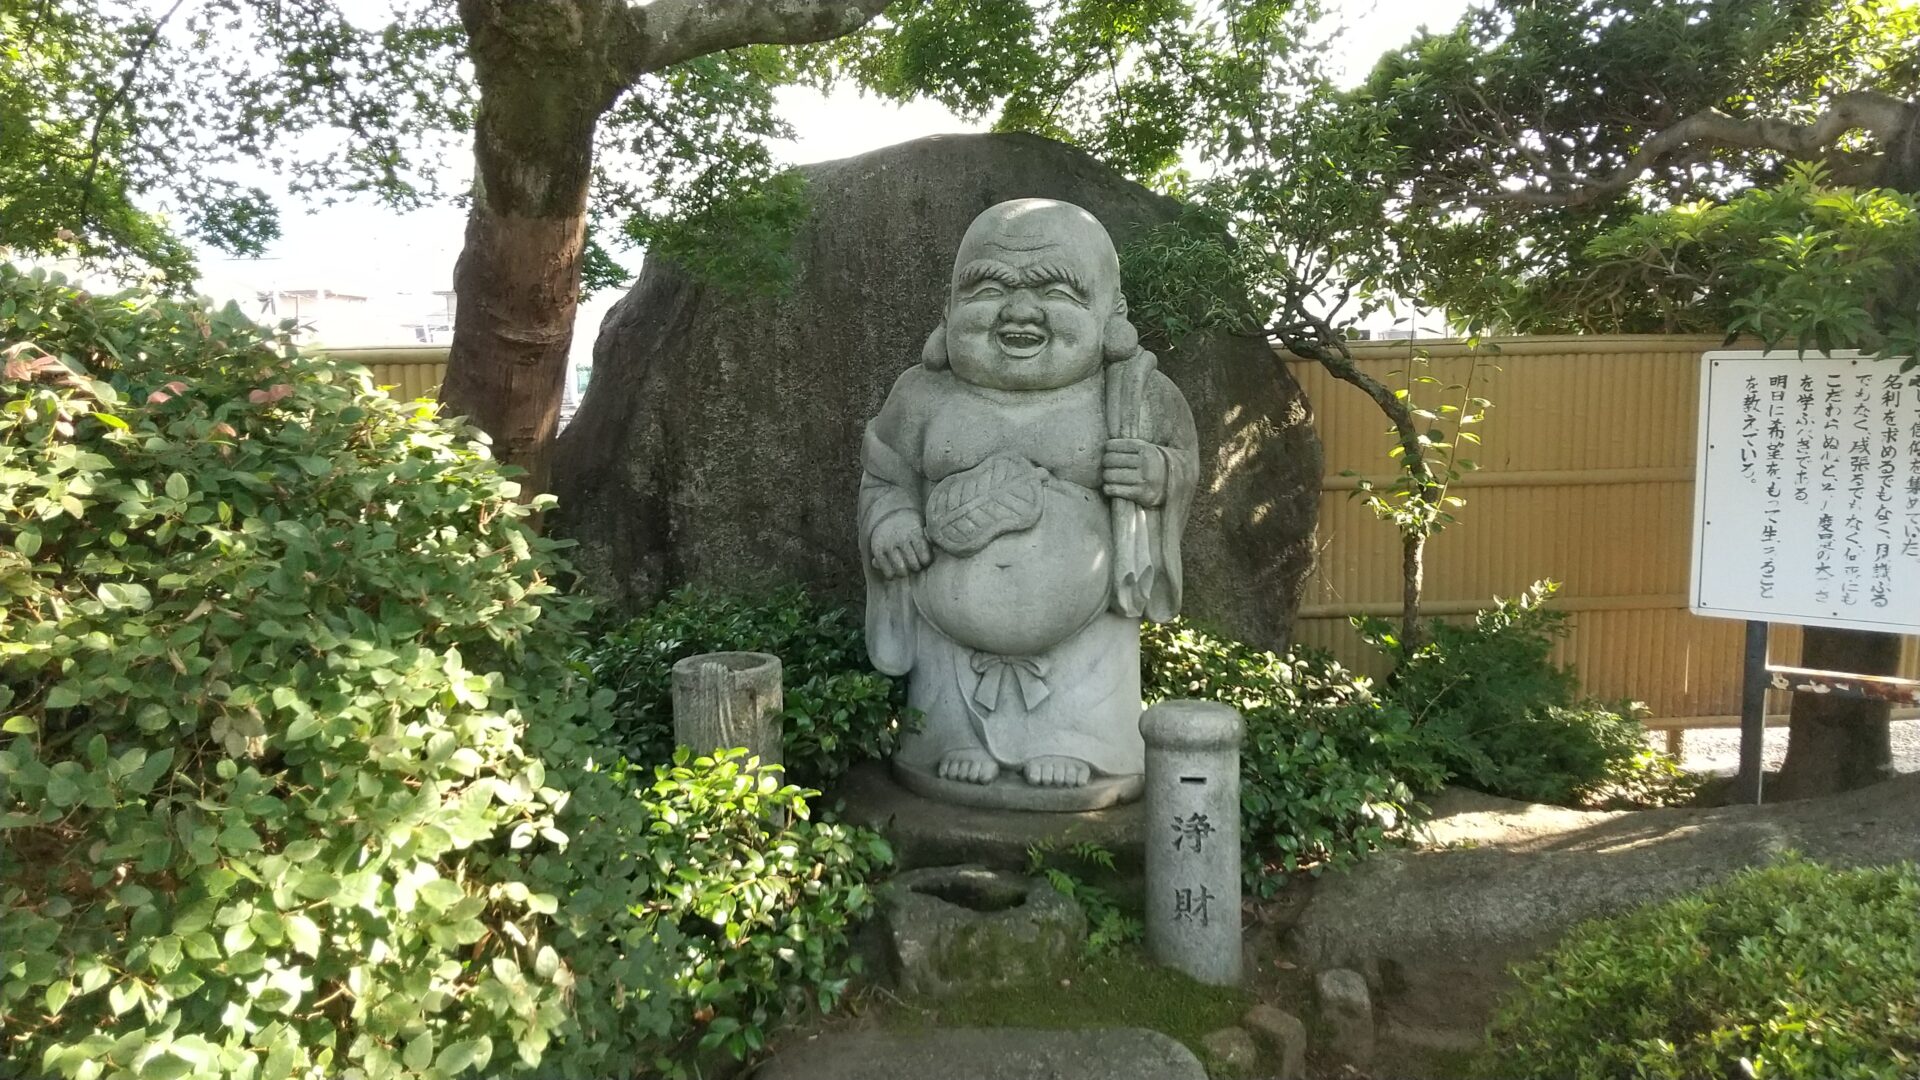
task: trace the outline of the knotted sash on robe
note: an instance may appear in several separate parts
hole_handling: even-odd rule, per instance
[[[1052,694],[1045,682],[1049,667],[1044,661],[1030,657],[1010,657],[982,652],[974,652],[969,664],[978,678],[972,697],[973,703],[989,713],[999,708],[1002,695],[1008,692],[1008,682],[1012,683],[1025,707],[1030,711],[1039,707]]]

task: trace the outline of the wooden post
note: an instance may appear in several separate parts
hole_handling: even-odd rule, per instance
[[[720,749],[745,747],[764,764],[782,764],[782,664],[776,655],[748,652],[703,653],[677,662],[672,669],[673,718],[676,743],[690,748],[696,755],[709,755]]]

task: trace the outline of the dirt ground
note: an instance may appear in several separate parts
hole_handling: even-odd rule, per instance
[[[1682,765],[1690,771],[1720,775],[1731,775],[1737,771],[1740,734],[1737,729],[1698,729],[1684,732]],[[1895,768],[1903,772],[1920,772],[1920,719],[1896,720],[1891,725],[1891,738]],[[1788,735],[1787,728],[1782,726],[1767,728],[1764,745],[1765,766],[1769,771],[1779,769],[1785,758]],[[1664,750],[1666,744],[1664,732],[1650,735],[1650,741]]]

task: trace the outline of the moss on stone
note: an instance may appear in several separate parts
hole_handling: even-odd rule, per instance
[[[1068,986],[1058,979],[1032,982],[939,999],[912,999],[908,1008],[890,1010],[885,1022],[893,1027],[1016,1027],[1058,1029],[1138,1027],[1161,1032],[1181,1042],[1198,1055],[1202,1053],[1201,1040],[1206,1034],[1237,1023],[1253,1001],[1242,989],[1203,985],[1176,971],[1152,964],[1139,948],[1127,948],[1079,961],[1065,976]]]

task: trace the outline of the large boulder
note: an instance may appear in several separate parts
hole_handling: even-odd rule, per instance
[[[1421,1030],[1480,1030],[1512,980],[1507,966],[1536,957],[1584,920],[1611,916],[1722,882],[1741,870],[1767,864],[1789,850],[1833,866],[1863,866],[1920,860],[1920,774],[1909,775],[1827,799],[1755,805],[1606,812],[1571,810],[1451,790],[1433,801],[1436,817],[1424,828],[1423,850],[1386,851],[1349,870],[1320,877],[1291,932],[1295,958],[1313,970],[1349,966],[1366,973],[1395,1022]]]
[[[1146,228],[1175,219],[1179,205],[1121,177],[1078,150],[1030,135],[964,135],[923,139],[848,159],[805,167],[810,212],[792,247],[796,275],[786,295],[740,295],[696,283],[678,266],[650,257],[634,289],[608,314],[595,349],[594,378],[576,417],[559,441],[553,469],[560,532],[580,543],[573,557],[591,588],[625,607],[637,609],[682,583],[703,583],[736,590],[794,581],[855,601],[863,589],[854,524],[861,434],[898,374],[914,363],[943,310],[955,249],[972,218],[992,204],[1020,197],[1054,198],[1084,206],[1108,227],[1121,251]],[[1161,353],[1161,366],[1193,406],[1204,472],[1185,540],[1186,614],[1245,639],[1276,648],[1287,643],[1304,576],[1309,572],[1322,457],[1306,401],[1284,366],[1256,339],[1192,339]]]

